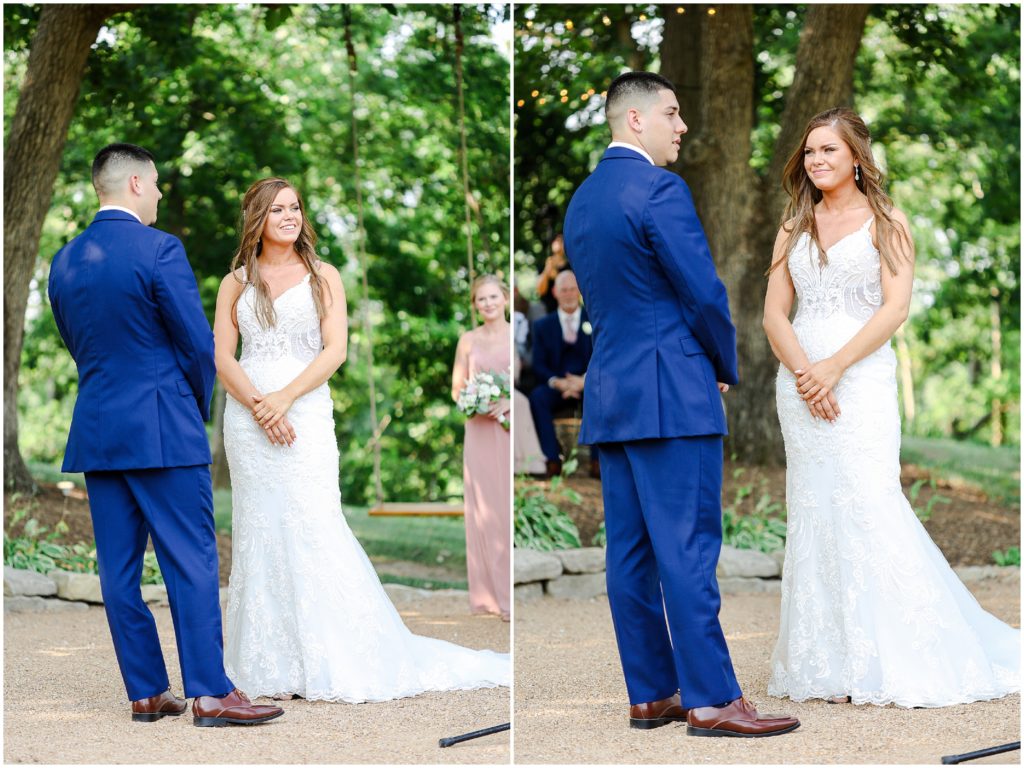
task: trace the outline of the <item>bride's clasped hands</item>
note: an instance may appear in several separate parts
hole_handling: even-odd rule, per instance
[[[812,416],[834,422],[841,414],[841,409],[833,391],[840,380],[846,368],[837,361],[833,356],[793,371],[796,376],[795,386],[801,397],[806,401]]]

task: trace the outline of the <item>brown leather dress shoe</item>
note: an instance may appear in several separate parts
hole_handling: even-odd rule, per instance
[[[687,710],[681,706],[679,694],[678,693],[665,699],[653,702],[635,704],[630,707],[630,728],[651,729],[667,725],[673,722],[685,722],[687,718]]]
[[[284,714],[284,710],[277,706],[252,704],[246,695],[236,688],[232,692],[222,697],[204,696],[195,698],[192,707],[195,727],[218,727],[230,725],[254,725],[267,722]]]
[[[169,690],[155,696],[132,702],[132,720],[136,722],[154,722],[166,716],[179,716],[186,710],[187,706],[186,700],[176,697]]]
[[[562,462],[559,460],[546,460],[546,478],[550,479],[555,476],[560,475],[562,471]]]
[[[742,697],[723,707],[705,707],[689,709],[687,735],[715,737],[765,737],[779,735],[795,730],[800,724],[798,719],[786,716],[772,715],[759,715],[755,707]]]

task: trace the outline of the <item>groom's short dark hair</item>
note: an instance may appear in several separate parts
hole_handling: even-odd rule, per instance
[[[638,97],[655,97],[659,91],[667,89],[675,93],[676,89],[673,83],[659,74],[642,71],[631,71],[623,74],[614,79],[608,88],[605,103],[605,109],[606,117],[610,117],[623,100],[628,100]]]
[[[92,166],[92,179],[94,187],[101,193],[109,193],[109,179],[112,175],[116,175],[116,170],[125,166],[139,164],[155,163],[155,159],[152,153],[142,147],[128,143],[113,143],[100,150],[95,157]]]

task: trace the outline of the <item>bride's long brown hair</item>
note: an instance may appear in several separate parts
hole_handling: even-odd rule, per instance
[[[859,190],[864,193],[875,218],[878,247],[881,258],[892,273],[896,274],[900,263],[910,251],[909,233],[892,216],[893,202],[883,188],[884,176],[872,156],[869,130],[861,117],[848,108],[833,108],[814,116],[809,122],[797,147],[786,163],[781,184],[789,197],[780,225],[788,235],[783,248],[783,254],[768,270],[769,274],[785,262],[801,234],[807,232],[818,249],[821,265],[827,263],[827,255],[820,243],[813,206],[822,200],[823,194],[812,182],[804,167],[804,153],[808,135],[818,127],[832,128],[849,147],[854,159],[860,166],[860,179],[855,182]]]
[[[310,222],[301,196],[296,188],[283,178],[272,177],[258,180],[249,187],[243,199],[239,227],[241,234],[240,243],[231,263],[231,271],[240,282],[254,287],[256,315],[263,329],[276,326],[276,317],[268,286],[260,275],[258,258],[263,248],[261,237],[270,208],[281,190],[287,188],[295,193],[300,209],[302,221],[299,236],[293,247],[311,276],[310,285],[314,304],[319,318],[323,319],[326,314],[323,281],[319,274],[315,246],[317,238]]]

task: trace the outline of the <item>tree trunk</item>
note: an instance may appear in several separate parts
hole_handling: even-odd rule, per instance
[[[780,184],[781,169],[811,115],[850,97],[856,52],[862,34],[868,6],[810,6],[797,53],[797,70],[789,93],[770,175],[761,180],[749,165],[754,114],[754,58],[753,7],[749,5],[681,6],[664,6],[665,29],[661,50],[662,74],[677,84],[682,116],[689,126],[680,163],[672,169],[681,172],[691,188],[718,270],[728,290],[736,330],[741,383],[724,397],[730,432],[726,450],[744,461],[770,465],[785,460],[775,407],[774,380],[778,365],[762,330],[765,277],[784,202]]]
[[[4,155],[4,462],[7,489],[34,493],[36,486],[21,456],[18,444],[17,395],[25,316],[31,278],[35,269],[42,226],[50,203],[54,184],[87,59],[103,20],[123,7],[107,5],[43,5],[36,33],[33,39],[25,76],[12,122]]]

